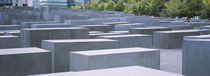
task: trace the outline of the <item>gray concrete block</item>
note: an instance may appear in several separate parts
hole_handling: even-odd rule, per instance
[[[69,72],[57,73],[47,74],[33,75],[29,75],[32,76],[182,76],[184,75],[174,74],[176,73],[171,73],[163,71],[153,69],[139,66],[131,66],[127,67],[113,68],[106,69],[94,70],[87,71],[75,72]]]
[[[18,25],[0,25],[0,30],[20,30],[20,26]]]
[[[185,35],[184,40],[187,39],[210,39],[210,35],[200,35],[198,36],[186,36]]]
[[[182,46],[183,41],[183,37],[186,36],[201,35],[199,34],[203,31],[199,30],[175,30],[173,31],[160,31],[154,32],[153,39],[153,47],[155,48],[170,49],[174,49],[181,48]]]
[[[210,26],[200,26],[202,27],[198,27],[201,29],[210,29]]]
[[[115,25],[120,24],[128,24],[128,22],[107,22],[102,24],[106,25],[110,25],[114,28],[112,29],[115,30]]]
[[[51,21],[35,21],[33,22],[21,22],[21,28],[31,28],[32,24],[48,24],[57,23],[59,22]]]
[[[171,28],[167,27],[144,27],[142,28],[133,28],[129,30],[129,33],[132,34],[144,34],[153,35],[153,32],[158,31],[168,31],[173,30]]]
[[[91,31],[101,31],[106,33],[110,31],[113,31],[114,30],[113,26],[109,25],[79,25],[79,27],[82,27],[87,28]]]
[[[99,36],[104,36],[117,35],[123,35],[128,33],[122,32],[113,32],[115,33],[112,32],[110,33],[100,33],[90,34],[89,37],[90,39],[94,39],[98,37]]]
[[[108,33],[120,33],[129,34],[129,31],[111,31]]]
[[[182,60],[183,64],[182,62],[183,68],[182,66],[183,72],[183,74],[187,76],[209,76],[210,74],[209,69],[210,71],[210,67],[209,65],[210,61],[209,57],[210,59],[210,50],[209,52],[210,46],[209,48],[210,43],[210,39],[186,39],[185,41],[184,39],[183,48],[183,52],[182,50],[183,56]]]
[[[60,72],[69,71],[69,52],[72,51],[77,51],[90,50],[105,49],[118,48],[119,46],[119,41],[115,40],[105,39],[71,39],[67,40],[44,40],[42,43],[42,48],[44,49],[51,50],[53,54],[53,67],[52,65],[54,72]]]
[[[0,75],[3,76],[24,76],[34,74],[36,74],[51,73],[51,55],[50,51],[37,48],[15,48],[13,49],[0,49]]]
[[[20,41],[20,37],[16,36],[6,35],[4,36],[0,36],[0,49],[7,48],[17,48],[21,47]]]
[[[20,30],[1,30],[0,33],[0,35],[9,35],[20,36]]]
[[[170,25],[169,27],[173,29],[171,30],[187,30],[194,29],[194,26],[188,25]]]
[[[146,26],[145,23],[131,23],[129,24],[119,24],[115,25],[115,30],[118,31],[127,31],[132,28],[134,28],[145,27]]]
[[[120,46],[121,48],[134,47],[139,47],[152,48],[152,36],[151,35],[137,34],[129,34],[127,35],[119,35],[105,36],[98,36],[98,38],[103,38],[108,39],[119,40],[120,42]]]
[[[25,29],[21,30],[21,42],[23,47],[41,47],[41,44],[42,40],[58,39],[88,39],[89,37],[89,30],[85,28],[77,27],[69,27],[67,28],[37,28]]]
[[[143,66],[155,69],[160,69],[160,51],[155,49],[139,48],[135,48],[136,47],[132,48],[126,48],[114,49],[96,50],[85,51],[71,52],[70,55],[70,70],[73,71],[77,71],[92,70],[99,69],[114,68],[118,67],[133,66]]]
[[[62,23],[56,23],[52,24],[32,24],[31,28],[50,28],[63,27],[70,27],[70,24]]]
[[[96,34],[103,33],[105,32],[97,31],[89,31],[89,34]]]

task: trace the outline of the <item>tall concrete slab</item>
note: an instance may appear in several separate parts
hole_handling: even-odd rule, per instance
[[[209,52],[210,46],[209,48],[210,43],[210,39],[185,39],[183,45],[183,52],[182,50],[183,56],[182,60],[183,64],[182,62],[183,68],[182,66],[183,72],[183,74],[187,76],[209,76],[210,74],[209,69],[210,71],[210,67],[209,65],[210,61],[209,57],[210,59],[210,50]]]
[[[118,31],[127,31],[132,28],[146,27],[145,23],[130,23],[128,24],[119,24],[115,25],[115,30]]]
[[[44,40],[42,43],[42,48],[44,49],[51,50],[51,51],[53,54],[52,59],[53,57],[53,64],[52,68],[53,66],[53,71],[56,72],[62,72],[71,70],[69,68],[69,52],[74,51],[79,51],[90,50],[105,49],[118,48],[119,46],[119,41],[115,40],[105,39],[70,39],[68,40]]]
[[[3,76],[24,76],[34,74],[38,74],[51,73],[51,55],[50,51],[37,48],[36,48],[30,47],[32,48],[23,48],[5,49],[0,49],[0,75]]]
[[[62,23],[54,23],[52,24],[33,24],[32,23],[31,28],[50,28],[63,27],[71,27],[70,24]]]
[[[89,37],[89,30],[85,28],[77,27],[69,27],[67,28],[37,28],[25,29],[21,30],[21,42],[23,47],[41,47],[41,44],[42,40],[63,39],[88,39]]]
[[[133,47],[135,48],[126,48],[114,49],[96,50],[85,51],[71,52],[70,55],[70,70],[73,71],[79,71],[92,70],[99,69],[114,68],[118,67],[133,66],[143,66],[155,69],[160,69],[160,51],[155,49],[151,49],[143,48]]]
[[[87,28],[91,31],[101,31],[107,33],[110,31],[113,31],[114,30],[113,26],[109,25],[79,25],[79,27],[82,27]]]
[[[134,47],[139,47],[152,48],[152,36],[151,35],[139,34],[129,34],[127,35],[119,35],[105,36],[98,36],[98,38],[103,38],[108,39],[119,40],[120,42],[120,46],[121,48]]]
[[[33,22],[21,22],[21,28],[31,28],[32,24],[48,24],[57,23],[59,22],[51,21],[35,21]]]

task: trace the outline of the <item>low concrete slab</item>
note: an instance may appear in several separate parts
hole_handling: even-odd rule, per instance
[[[4,35],[6,36],[0,36],[0,49],[7,48],[17,48],[21,47],[20,41],[20,37],[16,36],[8,35]]]

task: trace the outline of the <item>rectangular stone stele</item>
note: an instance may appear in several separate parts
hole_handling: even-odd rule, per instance
[[[18,25],[0,25],[0,30],[19,30],[20,28],[20,26]]]
[[[99,36],[106,36],[115,35],[119,35],[128,34],[125,32],[111,32],[109,33],[95,33],[89,34],[89,37],[90,39],[94,39],[98,37]]]
[[[115,25],[115,30],[118,31],[129,31],[129,29],[134,28],[146,27],[145,23],[131,23],[127,24],[119,24]]]
[[[33,22],[21,22],[21,28],[31,28],[32,24],[47,24],[58,23],[54,21],[35,21]]]
[[[172,31],[160,31],[154,32],[153,39],[153,47],[156,48],[169,49],[173,49],[182,48],[183,40],[184,36],[188,36],[201,35],[199,34],[203,31],[201,30],[176,30]]]
[[[70,27],[70,24],[62,23],[56,23],[52,24],[32,24],[31,28],[49,28],[62,27]]]
[[[23,47],[41,47],[41,42],[42,40],[63,39],[88,39],[89,37],[89,30],[87,28],[75,27],[66,27],[64,28],[37,28],[25,29],[21,30],[21,42]]]
[[[73,71],[78,71],[91,70],[98,69],[113,68],[117,67],[132,66],[143,66],[152,68],[156,69],[160,69],[160,51],[155,49],[142,48],[136,47],[132,47],[134,48],[126,48],[114,49],[96,50],[85,51],[71,52],[70,55],[70,70]]]
[[[115,40],[105,39],[70,39],[68,40],[44,40],[42,43],[42,48],[44,49],[51,50],[51,51],[53,54],[53,68],[54,72],[60,72],[69,71],[69,52],[72,51],[77,51],[92,50],[103,49],[107,49],[118,48],[119,46],[119,41]]]
[[[115,28],[111,25],[79,25],[79,27],[83,27],[87,28],[91,31],[101,31],[106,33],[110,31],[113,31],[114,29]]]
[[[158,31],[171,31],[172,29],[173,28],[165,27],[145,27],[141,28],[131,28],[129,31],[130,34],[146,34],[153,35],[153,32]]]
[[[0,49],[7,48],[17,48],[21,47],[20,41],[20,37],[18,36],[6,35],[2,35],[4,36],[0,36]]]
[[[57,73],[47,74],[33,75],[29,75],[32,76],[184,76],[182,75],[181,75],[173,73],[162,71],[154,69],[144,67],[138,66],[131,66],[127,67],[113,68],[106,69],[94,70],[87,71],[75,72],[69,72]]]
[[[210,65],[209,67],[210,59],[210,50],[209,52],[210,48],[209,46],[210,44],[210,39],[185,39],[183,44],[182,53],[182,69],[183,75],[190,76],[209,76],[210,74]]]
[[[30,48],[23,48],[5,49],[0,49],[0,76],[24,76],[34,74],[52,73],[51,72],[51,52],[47,50],[32,47]]]
[[[126,35],[119,35],[105,36],[98,36],[98,38],[103,38],[108,39],[119,40],[120,42],[120,46],[121,48],[134,47],[139,47],[152,48],[152,36],[151,35],[139,34],[128,34]]]

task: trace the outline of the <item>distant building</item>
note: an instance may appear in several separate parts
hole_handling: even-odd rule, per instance
[[[74,5],[74,0],[33,0],[32,6],[33,5],[35,7],[40,7],[41,6],[46,7],[44,6],[51,7],[69,7],[73,5]]]
[[[27,1],[29,0],[0,0],[0,7],[7,6],[28,6],[28,2]]]

